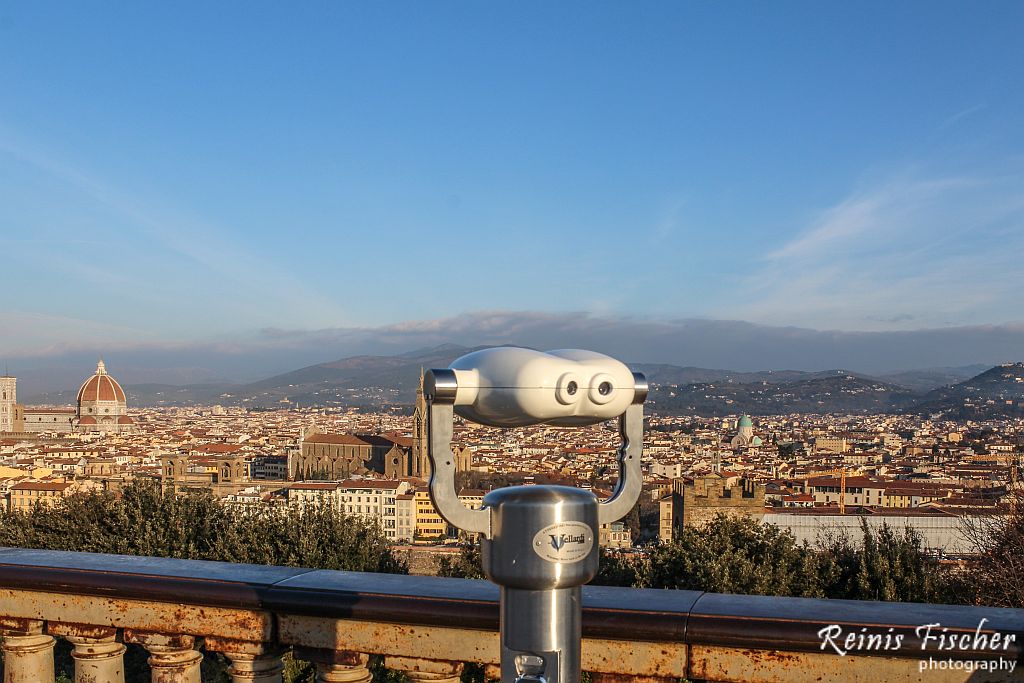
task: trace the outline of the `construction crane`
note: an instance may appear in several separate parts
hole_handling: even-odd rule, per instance
[[[845,514],[845,500],[847,468],[839,468],[829,470],[816,472],[812,475],[808,475],[807,479],[813,476],[829,476],[838,474],[840,477],[839,505],[840,514]]]

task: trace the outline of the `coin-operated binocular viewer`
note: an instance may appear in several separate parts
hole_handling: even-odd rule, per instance
[[[502,682],[576,683],[580,680],[581,586],[597,575],[599,558],[599,525],[621,520],[634,505],[640,494],[643,427],[642,405],[647,395],[646,379],[609,356],[582,350],[537,351],[503,346],[474,352],[455,360],[448,369],[429,369],[424,376],[424,392],[427,403],[428,454],[431,462],[430,495],[442,518],[457,528],[481,534],[483,569],[488,578],[501,587],[500,619]],[[454,483],[455,466],[451,448],[454,414],[480,424],[499,427],[519,427],[532,425],[581,426],[618,418],[621,443],[618,455],[619,479],[611,498],[600,502],[589,490],[560,486],[514,486],[488,492],[480,510],[469,510],[459,501]]]

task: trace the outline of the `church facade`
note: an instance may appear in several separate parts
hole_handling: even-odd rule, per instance
[[[290,459],[288,470],[292,480],[328,479],[335,480],[374,473],[393,479],[408,477],[429,479],[431,469],[427,449],[426,408],[421,379],[417,394],[413,420],[412,437],[390,432],[378,435],[364,434],[324,434],[312,429],[303,433],[298,450]],[[471,469],[472,452],[466,447],[454,452],[457,472]]]

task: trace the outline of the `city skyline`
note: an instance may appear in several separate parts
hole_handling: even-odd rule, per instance
[[[511,344],[544,349],[585,347],[614,355],[650,375],[656,384],[717,382],[735,373],[737,382],[793,381],[854,374],[869,382],[880,382],[891,391],[922,391],[967,380],[995,366],[1021,365],[1019,330],[993,328],[840,335],[792,328],[763,328],[745,323],[714,321],[679,321],[673,326],[556,315],[521,319],[516,340]],[[23,394],[43,403],[65,402],[64,394],[74,391],[83,370],[95,366],[95,358],[112,360],[119,376],[152,401],[165,385],[189,386],[192,392],[179,398],[206,403],[220,392],[263,391],[275,386],[286,394],[310,392],[312,381],[353,388],[390,388],[405,392],[424,367],[444,367],[454,358],[475,348],[510,344],[494,336],[476,337],[477,344],[438,343],[454,328],[462,331],[483,321],[472,317],[441,324],[435,337],[418,330],[401,334],[394,330],[386,335],[377,330],[329,330],[296,338],[279,333],[287,345],[238,349],[235,345],[133,349],[120,348],[45,356],[4,363],[4,374],[20,377]],[[958,343],[976,347],[968,359],[988,358],[979,362],[968,362],[948,349]],[[305,396],[303,404],[319,400]]]
[[[10,353],[0,361],[9,373],[20,377],[28,394],[72,389],[83,369],[94,367],[98,358],[108,360],[129,384],[246,383],[311,366],[357,356],[399,356],[447,345],[468,347],[516,344],[539,349],[590,348],[632,363],[667,364],[748,372],[771,370],[818,371],[840,369],[867,374],[882,375],[904,371],[989,366],[1022,360],[1024,325],[984,326],[884,332],[843,332],[757,325],[740,321],[691,320],[657,321],[632,318],[604,318],[581,313],[490,312],[373,328],[343,328],[308,331],[264,329],[249,337],[233,337],[193,343],[88,340],[86,344],[55,347],[24,355]]]
[[[163,355],[153,367],[185,367],[206,348],[222,359],[206,372],[241,379],[378,348],[386,354],[443,342],[545,344],[537,328],[561,319],[559,342],[616,347],[618,329],[686,327],[691,357],[672,357],[650,344],[630,360],[752,369],[844,366],[874,371],[826,350],[864,339],[862,354],[887,339],[945,340],[934,361],[897,356],[887,369],[1019,360],[1004,353],[1024,336],[1024,273],[1014,259],[1024,251],[1024,148],[1019,5],[870,4],[856,8],[792,3],[773,8],[654,4],[640,11],[607,5],[585,12],[583,6],[304,7],[281,12],[268,5],[199,13],[152,7],[118,11],[39,5],[6,8],[0,20],[6,94],[0,111],[0,225],[14,296],[1,303],[0,356],[20,367],[51,365],[54,358],[112,353]],[[726,329],[769,330],[763,361],[742,344],[731,360],[720,353]],[[771,352],[772,338],[819,339],[819,354]]]
[[[279,2],[37,3],[0,4],[0,678],[6,682],[259,680],[267,683],[524,681],[841,680],[1015,680],[1024,657],[1024,267],[1024,4],[1018,0],[827,3],[614,2]]]

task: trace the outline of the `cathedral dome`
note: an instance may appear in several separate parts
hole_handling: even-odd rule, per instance
[[[126,397],[119,383],[112,377],[106,373],[105,365],[101,359],[98,364],[96,373],[83,384],[78,394],[77,400],[80,405],[84,402],[108,401],[126,403]]]
[[[136,429],[134,420],[127,415],[127,404],[125,392],[117,381],[107,373],[105,365],[101,359],[94,374],[84,382],[78,393],[76,417],[78,430],[84,432],[111,433],[134,433]]]

